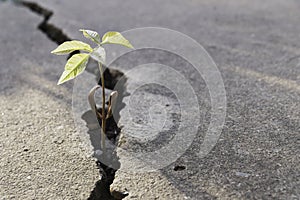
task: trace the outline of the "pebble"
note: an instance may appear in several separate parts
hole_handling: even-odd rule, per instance
[[[248,173],[240,172],[236,172],[236,175],[241,177],[245,177],[246,178],[250,176],[250,174]]]
[[[63,139],[57,138],[56,140],[55,138],[53,142],[56,144],[61,144],[65,141]]]
[[[56,127],[57,130],[60,130],[64,129],[64,126],[62,125]]]

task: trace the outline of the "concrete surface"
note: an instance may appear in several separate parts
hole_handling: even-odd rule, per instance
[[[135,0],[123,1],[84,1],[84,7],[82,1],[50,1],[34,1],[46,8],[52,10],[54,14],[50,21],[72,38],[82,38],[80,33],[76,31],[80,28],[92,28],[102,34],[109,30],[123,31],[132,28],[150,26],[160,26],[183,32],[201,43],[210,54],[218,66],[223,78],[227,95],[227,118],[222,134],[216,146],[205,158],[199,159],[195,152],[198,151],[203,138],[201,134],[208,127],[210,104],[208,100],[209,96],[201,77],[199,86],[195,88],[197,95],[204,96],[201,100],[204,119],[199,126],[199,134],[188,151],[174,163],[158,172],[143,174],[129,174],[125,171],[118,171],[112,188],[129,191],[129,196],[125,199],[168,199],[170,193],[170,199],[300,199],[299,130],[299,95],[300,53],[299,2],[295,0],[276,1],[200,1],[196,0],[180,1],[139,1]],[[24,60],[43,65],[47,69],[54,66],[57,71],[39,72],[54,86],[61,68],[62,63],[56,63],[59,58],[25,55],[21,63],[28,66]],[[13,70],[1,67],[1,71],[9,82],[1,80],[1,87],[6,88],[3,95],[5,106],[2,110],[7,110],[16,98],[9,99],[20,78],[12,76]],[[150,56],[138,54],[115,63],[120,69],[129,64],[133,65],[155,60],[165,64],[173,57],[157,55],[155,52]],[[60,87],[59,93],[46,93],[48,98],[67,97]],[[88,180],[91,188],[97,173],[92,170],[82,170],[94,178]],[[85,169],[76,162],[79,171],[72,176],[77,180],[83,180],[80,169]],[[10,59],[16,52],[1,48],[5,53],[14,52],[1,59]],[[82,165],[93,168],[91,162],[82,158]],[[8,155],[20,148],[16,148],[5,154],[2,159],[8,159]],[[55,45],[45,39],[41,40],[49,45],[51,50]],[[185,166],[183,170],[174,171],[174,166]],[[26,77],[29,87],[35,79]],[[2,126],[6,125],[16,117],[11,116]],[[46,118],[47,123],[59,123],[63,120],[52,121]],[[71,195],[78,194],[72,190],[64,190]],[[37,127],[38,122],[30,122],[32,127]],[[58,100],[63,105],[69,99]],[[6,173],[11,167],[1,167]],[[34,89],[32,96],[41,94]],[[42,109],[33,106],[37,113]],[[69,121],[63,125],[73,126]],[[42,145],[54,149],[58,150],[50,145]],[[182,72],[189,75],[190,71],[186,70]],[[26,24],[29,36],[28,24],[34,27],[31,23]],[[20,98],[26,96],[18,92]],[[28,170],[24,178],[31,174]],[[13,39],[5,38],[7,43]],[[49,196],[57,193],[47,192]],[[22,10],[34,18],[28,11]],[[14,111],[5,111],[5,115]],[[35,97],[39,102],[42,97]],[[67,161],[76,160],[68,157]],[[14,128],[24,127],[20,124]],[[17,191],[28,191],[24,188]],[[35,34],[42,36],[37,30]],[[174,63],[183,64],[179,60]],[[35,157],[36,163],[41,161]],[[11,193],[16,195],[17,189]],[[12,23],[11,28],[17,28]],[[64,133],[70,133],[67,128]],[[31,144],[36,145],[33,139]],[[29,103],[25,101],[20,105]],[[64,141],[63,145],[69,146]]]
[[[0,67],[0,126],[1,130],[0,149],[0,196],[0,200],[19,199],[87,199],[94,187],[95,182],[99,179],[99,173],[94,160],[89,157],[89,149],[80,147],[82,141],[77,136],[71,112],[71,106],[72,84],[61,86],[55,86],[63,67],[66,57],[59,58],[51,55],[50,51],[56,47],[54,43],[48,40],[46,36],[36,29],[42,18],[23,8],[7,3],[0,3],[0,24],[2,28],[0,35]]]

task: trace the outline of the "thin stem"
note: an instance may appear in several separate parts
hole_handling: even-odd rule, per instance
[[[102,64],[99,62],[98,61],[99,67],[101,80],[102,90],[102,124],[101,141],[101,146],[103,151],[105,152],[106,148],[105,150],[105,141],[106,133],[105,135],[106,127],[106,122],[105,105],[105,91],[104,78],[104,74]]]

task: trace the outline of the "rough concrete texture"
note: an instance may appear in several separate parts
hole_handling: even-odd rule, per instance
[[[111,187],[111,192],[116,198],[119,194],[113,194],[117,191],[124,193],[128,193],[129,195],[123,199],[181,199],[179,200],[190,199],[186,195],[178,190],[175,185],[171,182],[163,175],[158,172],[140,173],[128,172],[119,170],[116,174],[116,177],[112,186]]]
[[[81,142],[77,136],[71,112],[71,101],[72,89],[71,84],[57,87],[56,83],[63,68],[66,57],[59,58],[50,55],[50,51],[55,48],[56,44],[50,41],[44,34],[37,30],[37,26],[43,19],[22,7],[17,7],[9,3],[0,3],[0,23],[2,28],[0,32],[0,41],[1,45],[0,54],[0,124],[1,132],[0,147],[1,151],[0,166],[0,200],[17,199],[87,199],[94,187],[95,182],[100,178],[94,160],[88,157],[88,149],[80,148]]]
[[[194,88],[197,94],[204,98],[200,98],[205,118],[199,126],[199,135],[185,154],[174,163],[158,172],[142,174],[130,174],[125,171],[118,171],[112,189],[129,191],[128,199],[168,199],[168,193],[171,199],[182,199],[186,197],[193,199],[300,199],[299,130],[299,105],[300,93],[299,78],[300,29],[298,25],[300,16],[299,10],[300,6],[299,2],[294,0],[281,1],[277,0],[259,1],[221,1],[217,0],[203,1],[193,0],[179,1],[141,1],[137,0],[121,1],[97,1],[91,0],[83,2],[78,0],[68,1],[34,1],[55,12],[50,21],[72,38],[82,38],[81,33],[75,31],[81,28],[90,28],[103,33],[110,30],[124,31],[132,28],[150,26],[160,26],[183,32],[200,42],[210,54],[218,66],[223,78],[227,95],[227,118],[222,134],[216,146],[206,157],[201,159],[196,155],[203,138],[201,134],[208,128],[210,107],[209,95],[201,77],[199,86]],[[27,55],[28,50],[19,49],[25,58],[19,62],[10,58],[17,52],[0,48],[4,53],[11,52],[10,57],[6,56],[1,59],[9,59],[7,62],[15,62],[18,67],[21,62],[24,70],[30,67],[29,61],[42,65],[47,69],[57,69],[57,71],[40,72],[44,78],[52,83],[57,80],[61,63],[55,63],[58,58]],[[21,78],[10,75],[13,69],[1,67],[1,73],[8,81],[1,80],[1,86],[7,91],[2,98],[6,99],[3,110],[16,105],[6,106],[13,102],[9,98]],[[151,61],[166,62],[172,57],[157,55],[154,51],[152,56],[137,54],[116,63],[121,71],[127,64],[134,65]],[[46,92],[47,98],[67,98],[69,93],[61,88],[51,93]],[[78,161],[71,167],[78,167],[78,179],[93,183],[95,179],[84,179],[79,170],[84,168]],[[36,90],[48,91],[50,87],[38,85],[34,89],[33,97],[39,94]],[[16,28],[12,22],[1,18],[2,23],[9,24],[11,28]],[[19,16],[27,26],[21,31],[28,30],[30,23],[25,23],[26,17]],[[13,35],[9,34],[4,42],[13,41]],[[44,38],[45,46],[52,45],[49,50],[55,46]],[[52,121],[46,118],[47,123],[61,123],[62,120]],[[84,170],[85,173],[91,173],[94,178],[96,173],[91,170]],[[28,86],[33,87],[34,78],[30,78]],[[182,73],[190,75],[191,71],[184,68]],[[65,189],[66,193],[75,194],[72,189]],[[27,97],[18,91],[20,99]],[[66,99],[59,100],[61,107]],[[50,145],[43,145],[42,148],[51,147],[57,149]],[[78,160],[68,157],[65,161]],[[184,166],[181,170],[173,170],[177,167]],[[58,194],[50,191],[46,195]],[[63,123],[68,134],[66,126],[71,123]],[[15,14],[10,14],[11,17],[18,18]],[[6,166],[0,170],[10,170]],[[37,30],[34,34],[42,36]],[[36,128],[37,121],[31,127]],[[3,12],[10,13],[3,7]],[[70,146],[65,141],[62,145]],[[44,52],[43,47],[38,54]],[[183,64],[179,60],[174,63]],[[19,129],[19,125],[11,125]],[[23,11],[33,17],[28,11]],[[1,158],[8,159],[8,155]],[[59,180],[60,184],[66,183]],[[29,103],[25,101],[21,105]],[[23,187],[22,192],[27,191]],[[34,160],[41,162],[38,158]]]

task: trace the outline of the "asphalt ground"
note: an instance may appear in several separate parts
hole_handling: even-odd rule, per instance
[[[209,154],[202,158],[197,155],[203,141],[203,135],[209,124],[211,105],[209,101],[209,93],[201,76],[192,83],[202,109],[203,120],[199,126],[199,135],[187,151],[175,162],[159,171],[144,174],[128,172],[119,170],[112,186],[115,190],[125,190],[129,192],[128,199],[299,199],[299,91],[300,52],[299,47],[299,9],[300,5],[298,1],[174,1],[84,1],[84,7],[81,1],[34,1],[55,13],[48,22],[59,28],[71,38],[82,39],[79,28],[88,28],[96,30],[102,34],[109,30],[124,31],[134,28],[145,27],[164,27],[184,33],[197,41],[205,48],[217,65],[222,77],[226,91],[227,104],[226,119],[222,132],[217,143]],[[81,138],[70,139],[74,130],[70,107],[71,84],[64,87],[55,86],[65,60],[54,57],[48,54],[56,45],[35,28],[42,19],[24,8],[17,8],[2,3],[1,22],[6,29],[1,32],[2,54],[1,75],[2,111],[1,124],[4,136],[0,142],[3,147],[1,181],[4,196],[26,199],[30,199],[33,191],[37,199],[45,197],[46,191],[50,198],[68,198],[67,194],[72,195],[69,199],[85,199],[97,179],[97,172],[91,159],[87,157],[91,148],[85,145],[74,155],[69,147],[76,149],[80,148]],[[138,52],[116,62],[116,67],[120,70],[126,71],[126,66],[156,61],[169,64],[173,59],[172,55],[154,51],[149,55]],[[18,162],[32,151],[40,150],[28,158],[39,166],[55,166],[56,171],[43,167],[35,170],[29,170],[32,164]],[[158,94],[155,88],[146,88],[142,95],[164,94],[164,90],[160,87]],[[44,115],[46,122],[35,120],[43,117],[27,117],[30,110],[35,110],[35,115]],[[53,136],[65,137],[59,147],[49,138]],[[46,178],[38,178],[28,181],[34,175],[42,177],[39,173],[52,177],[48,183]],[[53,127],[48,132],[44,130],[52,124],[56,127],[63,128],[58,134]],[[193,72],[187,67],[180,72],[188,77]],[[59,174],[68,172],[74,179],[70,180]],[[63,186],[72,184],[78,182],[77,190]],[[172,64],[187,65],[180,60],[176,60]],[[136,144],[129,141],[128,148],[135,148]],[[184,170],[173,170],[177,166],[184,166]],[[62,193],[55,192],[55,188],[64,189]],[[47,102],[48,107],[42,106],[40,102]],[[55,159],[48,158],[49,151]]]

